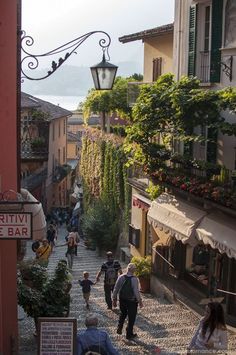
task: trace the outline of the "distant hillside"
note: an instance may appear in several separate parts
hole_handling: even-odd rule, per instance
[[[41,81],[33,81],[25,79],[25,80],[22,84],[22,91],[29,93],[33,95],[51,95],[78,96],[86,96],[89,89],[93,87],[92,79],[89,67],[80,67],[64,65],[55,73],[50,77]],[[142,69],[139,63],[133,62],[123,62],[118,64],[118,70],[117,75],[127,77],[135,73],[142,73]],[[43,71],[35,70],[35,73],[31,72],[29,75],[37,77],[43,76],[47,70]]]

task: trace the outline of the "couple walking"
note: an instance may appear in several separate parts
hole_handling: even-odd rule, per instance
[[[121,265],[118,261],[114,260],[112,252],[107,252],[107,261],[102,264],[101,269],[97,275],[96,281],[99,282],[101,274],[104,273],[105,274],[104,281],[104,286],[105,298],[108,308],[108,309],[112,309],[112,304],[114,308],[117,307],[117,299],[119,294],[119,300],[120,314],[118,323],[117,334],[122,334],[124,323],[128,316],[128,324],[126,330],[126,338],[130,340],[138,336],[133,331],[134,324],[136,319],[138,304],[142,309],[143,305],[139,289],[139,283],[138,279],[134,274],[136,267],[133,263],[128,264],[126,273],[122,273]]]

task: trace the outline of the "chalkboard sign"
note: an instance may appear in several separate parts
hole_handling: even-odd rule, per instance
[[[38,340],[38,355],[76,355],[76,341],[77,327],[77,323],[76,319],[72,318],[46,318],[38,318],[38,329],[39,333]]]

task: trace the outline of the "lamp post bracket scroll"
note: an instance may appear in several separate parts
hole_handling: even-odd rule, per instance
[[[28,47],[31,47],[34,43],[34,39],[30,36],[26,35],[26,31],[21,31],[21,48],[23,55],[21,62],[21,80],[23,83],[24,79],[33,80],[42,80],[47,78],[53,74],[72,54],[77,54],[77,49],[90,37],[95,34],[100,34],[104,36],[99,41],[99,46],[101,47],[103,54],[102,58],[102,62],[98,64],[91,67],[91,70],[96,90],[111,90],[115,79],[116,72],[118,67],[108,62],[110,60],[109,51],[109,47],[111,43],[111,39],[108,33],[98,30],[100,31],[96,31],[92,31],[78,37],[54,49],[42,54],[33,54],[29,52]],[[60,53],[65,53],[64,57],[60,57],[60,58],[51,62],[51,68],[45,75],[38,77],[31,77],[26,70],[34,70],[40,67],[40,62],[43,58],[51,56],[52,57]]]

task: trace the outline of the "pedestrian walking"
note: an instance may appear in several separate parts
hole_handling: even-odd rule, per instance
[[[68,240],[66,243],[67,247],[66,255],[68,262],[68,266],[71,271],[73,267],[74,258],[75,254],[75,248],[76,244],[73,236],[69,236],[71,235],[69,233]]]
[[[55,244],[56,233],[56,229],[54,228],[53,224],[50,224],[48,229],[47,232],[47,239],[49,244],[51,248],[51,251],[53,251],[53,248]]]
[[[114,288],[114,286],[118,277],[118,274],[122,274],[122,269],[120,264],[118,260],[114,260],[113,253],[109,250],[106,255],[107,255],[107,261],[102,264],[101,268],[96,277],[96,282],[99,282],[100,278],[100,277],[103,273],[105,274],[104,279],[104,286],[105,300],[107,304],[107,308],[111,310],[112,310],[112,300],[111,296]]]
[[[75,256],[77,256],[77,251],[78,245],[80,241],[80,240],[78,232],[75,227],[73,228],[72,229],[72,230],[69,234],[69,236],[73,237],[75,242]]]
[[[39,263],[43,266],[47,267],[48,266],[49,258],[51,254],[51,246],[49,244],[47,239],[43,239],[42,241],[42,245],[37,248],[36,251],[36,258]]]
[[[223,308],[221,304],[217,302],[209,302],[205,309],[205,314],[199,323],[199,325],[189,345],[188,350],[188,354],[199,354],[199,352],[204,352],[204,350],[209,352],[213,352],[218,350],[222,350],[227,351],[228,344],[227,337],[227,330],[225,322],[224,313]]]
[[[139,280],[134,274],[136,267],[134,263],[130,263],[127,268],[127,272],[119,276],[116,282],[113,293],[113,306],[116,307],[117,305],[117,297],[119,293],[119,299],[120,313],[117,331],[117,334],[122,334],[123,326],[126,318],[128,315],[128,324],[126,330],[126,338],[131,340],[137,336],[133,331],[133,329],[137,313],[138,303],[141,309],[143,305],[139,289],[140,289]]]
[[[98,318],[95,314],[91,314],[86,317],[85,323],[87,330],[77,333],[77,355],[91,354],[112,355],[119,355],[118,351],[115,348],[112,343],[108,334],[105,330],[101,330],[97,328],[98,326]]]
[[[83,274],[84,279],[82,280],[78,280],[81,287],[82,287],[83,297],[85,301],[86,305],[86,308],[89,309],[89,301],[91,289],[91,285],[95,285],[97,283],[92,281],[89,278],[89,273],[86,271],[84,271]]]

